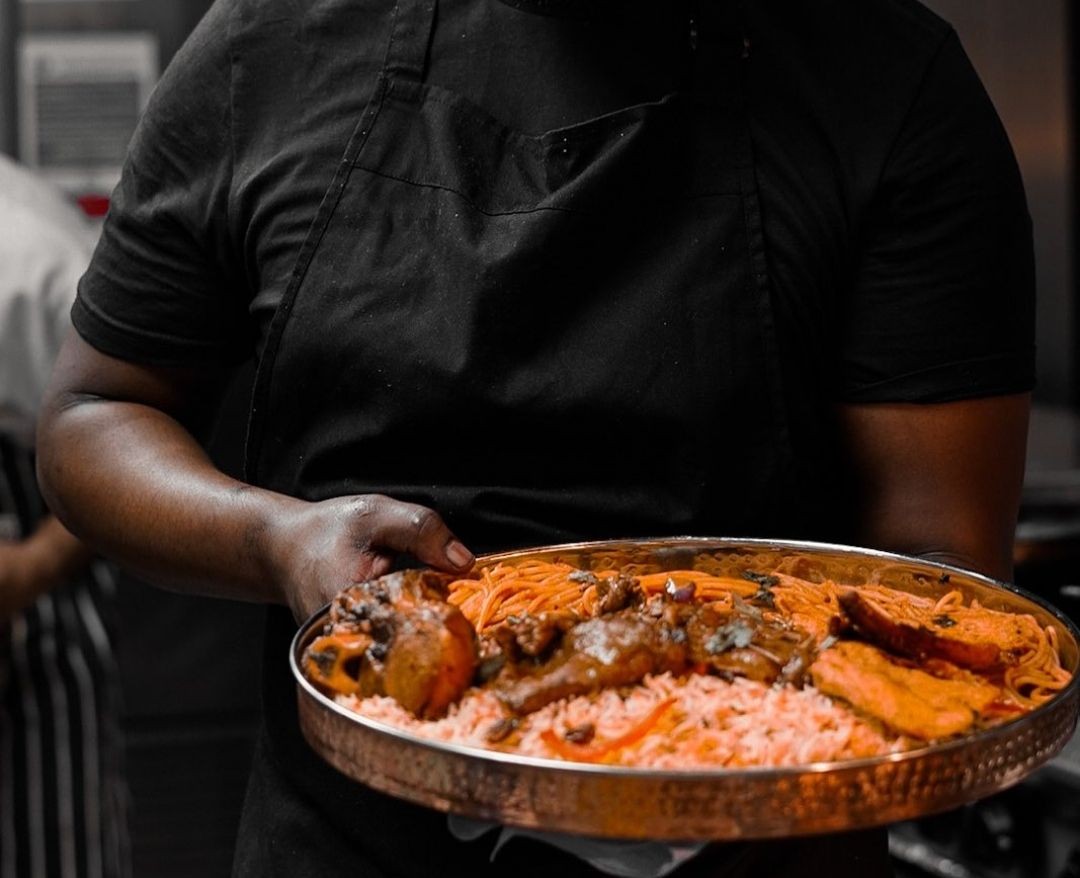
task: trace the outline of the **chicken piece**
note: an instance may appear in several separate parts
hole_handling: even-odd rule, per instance
[[[845,640],[822,653],[811,666],[810,673],[815,686],[824,694],[845,700],[862,712],[879,720],[892,730],[921,740],[930,741],[964,733],[971,729],[987,709],[1003,697],[999,687],[981,681],[941,679],[918,669],[902,666],[873,645]]]
[[[996,671],[1014,662],[1013,655],[1004,652],[996,643],[990,642],[978,632],[969,632],[951,617],[940,617],[940,621],[948,620],[947,626],[926,627],[935,623],[928,613],[926,624],[914,625],[892,619],[882,608],[850,588],[839,595],[839,602],[858,630],[865,638],[891,651],[917,659],[939,658],[961,667],[976,671]]]
[[[509,665],[494,685],[497,695],[509,709],[518,714],[527,714],[561,698],[590,693],[606,687],[635,684],[647,675],[669,671],[679,673],[687,668],[688,656],[685,632],[660,625],[631,611],[618,613],[583,621],[568,630],[547,661],[533,665],[523,662]]]
[[[476,632],[458,608],[445,601],[445,577],[426,571],[406,570],[353,586],[340,593],[331,606],[328,635],[313,642],[305,654],[305,668],[324,666],[332,672],[308,677],[327,686],[332,679],[338,692],[350,688],[343,676],[356,682],[351,695],[389,695],[421,719],[442,717],[449,705],[458,699],[473,679],[478,659]],[[347,657],[331,638],[340,643],[349,638],[367,638],[367,645],[361,651],[358,639]],[[337,649],[332,658],[326,658],[330,648]]]

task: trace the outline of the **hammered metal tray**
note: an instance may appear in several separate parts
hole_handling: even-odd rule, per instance
[[[879,583],[921,595],[940,595],[955,588],[992,609],[1028,613],[1057,629],[1062,663],[1074,676],[1070,684],[1050,701],[1025,716],[998,727],[917,750],[864,759],[781,768],[686,770],[654,770],[538,759],[426,740],[354,714],[319,692],[301,675],[299,661],[305,647],[322,630],[328,611],[317,613],[300,628],[291,646],[290,661],[297,686],[301,730],[312,747],[344,775],[386,793],[439,810],[520,827],[615,838],[671,840],[726,840],[783,837],[871,827],[950,809],[1000,791],[1020,781],[1059,752],[1073,734],[1080,709],[1080,632],[1065,616],[1037,598],[1005,584],[952,567],[899,555],[826,544],[743,539],[678,538],[572,544],[487,556],[477,563],[527,559],[562,560],[585,569],[635,566],[642,570],[707,569],[769,573],[777,569],[812,580],[828,579],[847,584]]]

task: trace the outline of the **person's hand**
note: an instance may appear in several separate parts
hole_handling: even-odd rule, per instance
[[[34,603],[38,596],[52,586],[51,573],[45,569],[41,556],[28,541],[0,541],[0,622],[5,622],[17,613]]]
[[[301,622],[326,604],[345,586],[390,572],[397,556],[406,553],[425,565],[451,573],[463,573],[473,565],[473,556],[432,509],[379,495],[358,495],[305,504],[279,518],[266,534],[267,548],[275,578],[296,619]]]
[[[0,621],[5,621],[34,603],[40,595],[58,586],[79,568],[89,562],[89,552],[53,518],[49,516],[32,536],[20,541],[0,541]]]

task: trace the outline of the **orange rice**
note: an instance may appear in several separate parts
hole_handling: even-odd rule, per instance
[[[492,692],[470,688],[444,718],[432,721],[419,720],[389,697],[338,696],[337,702],[361,715],[424,738],[542,758],[574,758],[575,745],[564,741],[567,729],[593,724],[595,739],[580,748],[579,760],[660,769],[730,768],[802,765],[872,756],[909,749],[911,741],[883,733],[811,687],[800,690],[790,686],[775,687],[739,678],[729,682],[714,677],[695,674],[678,678],[665,674],[646,678],[641,685],[561,700],[525,717],[512,737],[494,745],[485,739],[490,727],[508,714]],[[660,717],[641,739],[606,751],[605,744],[629,736],[656,710]],[[544,739],[545,732],[559,738],[558,750]]]

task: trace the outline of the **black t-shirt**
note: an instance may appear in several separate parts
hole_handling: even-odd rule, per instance
[[[1033,385],[1033,273],[1030,228],[1019,174],[1004,131],[956,36],[945,23],[911,0],[833,0],[811,4],[788,0],[746,3],[751,56],[748,95],[780,356],[787,370],[789,392],[831,402],[934,402],[1027,390]],[[73,315],[77,329],[91,344],[114,356],[160,366],[235,360],[259,352],[297,253],[358,116],[371,96],[388,37],[389,0],[296,3],[219,0],[165,74],[139,127],[92,266],[82,282]],[[676,84],[688,29],[682,4],[585,4],[566,17],[567,3],[446,0],[440,4],[428,78],[471,99],[490,114],[526,131],[546,130],[661,96]]]
[[[837,402],[936,402],[1029,390],[1033,382],[1033,279],[1030,228],[1016,162],[994,111],[950,27],[911,0],[757,0],[747,3],[747,99],[763,223],[772,310],[787,407],[804,415],[790,420],[796,459],[828,458],[831,406]],[[120,358],[159,366],[233,362],[262,352],[301,247],[355,125],[373,94],[389,34],[391,0],[219,0],[165,75],[140,125],[99,246],[72,313],[77,330],[95,347]],[[687,6],[646,1],[571,3],[566,0],[441,0],[427,80],[465,96],[485,113],[527,133],[549,130],[662,97],[682,80],[690,33]],[[300,744],[294,722],[277,751],[297,784],[310,784],[315,801],[335,801],[337,815],[377,814],[387,830],[368,842],[393,859],[411,823],[430,829],[429,856],[455,849],[418,810],[382,800],[364,805]],[[283,648],[293,624],[279,613],[272,631],[267,711],[281,719],[292,709]],[[809,530],[782,536],[840,536]]]
[[[1020,177],[1006,135],[953,30],[914,0],[832,0],[811,4],[790,0],[744,2],[748,54],[745,85],[762,219],[779,380],[798,497],[777,499],[770,535],[850,542],[849,503],[837,488],[843,469],[831,411],[836,403],[939,402],[1029,390],[1034,382],[1034,287],[1031,233]],[[73,310],[74,326],[89,342],[110,355],[150,364],[179,365],[260,357],[301,247],[360,115],[371,99],[387,49],[391,0],[219,0],[164,75],[136,134],[100,243]],[[473,102],[483,114],[534,134],[659,98],[684,80],[690,27],[688,3],[532,0],[444,0],[439,5],[426,79]]]
[[[1016,162],[997,116],[950,26],[913,0],[757,0],[745,3],[747,50],[745,87],[761,212],[775,350],[787,453],[799,490],[770,504],[778,520],[725,523],[724,532],[847,542],[853,531],[832,410],[836,403],[937,402],[1024,391],[1034,384],[1034,279],[1030,225]],[[353,130],[370,100],[386,53],[393,4],[388,0],[219,0],[165,74],[136,133],[101,241],[72,311],[75,327],[91,344],[111,355],[150,364],[181,365],[259,357],[304,241]],[[549,130],[657,98],[677,87],[686,71],[690,3],[535,0],[443,0],[439,4],[426,79],[471,101],[483,113],[527,133]],[[454,520],[455,527],[482,550],[488,546]],[[608,533],[599,521],[589,534]]]

